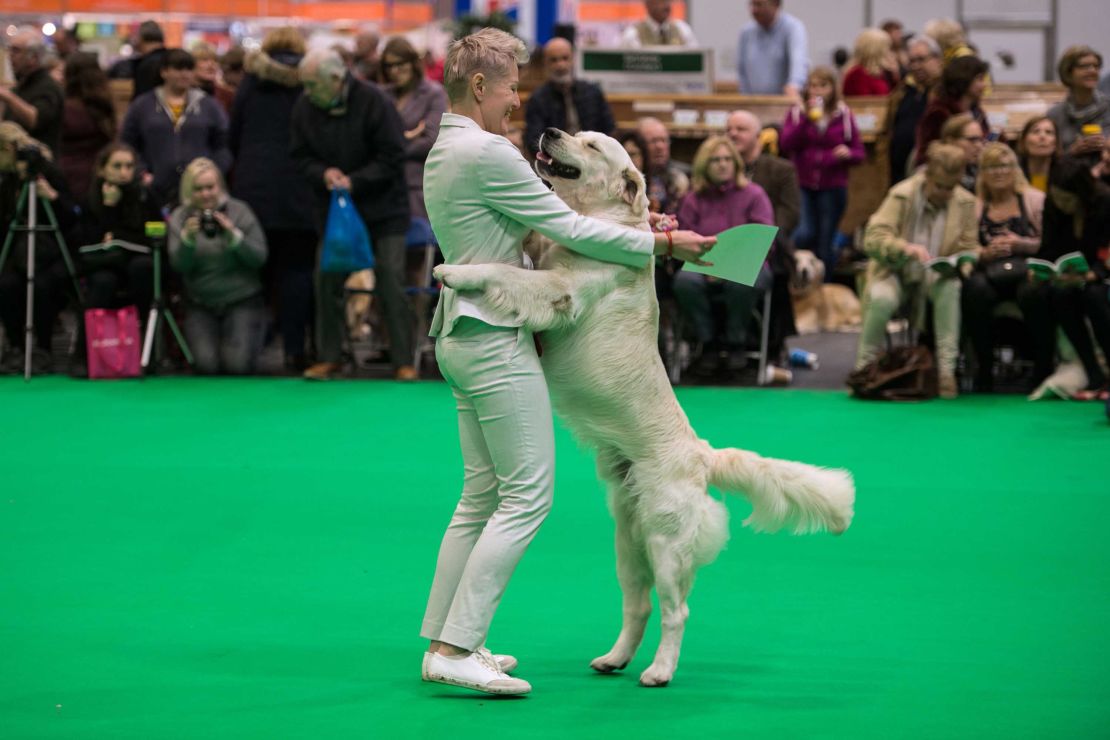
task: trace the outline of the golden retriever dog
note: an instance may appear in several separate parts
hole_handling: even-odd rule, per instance
[[[532,271],[499,264],[437,266],[436,277],[457,290],[483,291],[494,308],[542,335],[542,361],[556,410],[578,438],[596,452],[598,473],[607,485],[610,508],[616,522],[617,575],[623,594],[623,625],[613,647],[590,664],[603,674],[625,668],[633,658],[643,638],[655,587],[661,610],[661,639],[652,663],[639,675],[642,686],[664,686],[673,678],[688,613],[687,600],[698,568],[714,560],[728,539],[728,511],[722,502],[708,493],[708,486],[746,497],[753,509],[745,524],[758,531],[844,532],[853,517],[854,485],[849,472],[766,458],[742,449],[715,449],[696,435],[675,396],[657,350],[658,312],[651,264],[636,268],[595,261],[540,237],[530,246],[538,248],[540,269]],[[536,169],[563,200],[580,213],[643,230],[650,228],[644,182],[621,145],[603,133],[583,132],[574,136],[549,128],[542,138]]]
[[[812,251],[798,249],[795,253],[795,276],[791,283],[790,290],[795,316],[795,327],[800,335],[813,334],[822,331],[844,331],[858,328],[862,322],[860,301],[850,289],[842,285],[824,283],[825,268],[823,263]]]

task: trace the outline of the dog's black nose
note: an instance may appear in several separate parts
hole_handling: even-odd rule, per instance
[[[545,136],[553,139],[557,139],[561,137],[562,133],[559,129],[552,127],[548,127],[545,131]]]

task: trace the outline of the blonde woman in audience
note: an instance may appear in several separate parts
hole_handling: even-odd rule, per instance
[[[970,192],[975,192],[979,159],[986,142],[982,125],[970,114],[964,113],[951,117],[942,128],[940,140],[944,143],[956,146],[963,150],[966,159],[968,163],[964,175],[961,179],[961,185]]]
[[[983,247],[976,269],[965,281],[962,291],[962,304],[964,320],[973,345],[976,359],[975,387],[979,392],[989,392],[992,387],[993,334],[992,329],[994,308],[1001,302],[1015,300],[1027,284],[1025,258],[1036,254],[1039,249],[1042,232],[1045,195],[1030,185],[1021,170],[1015,153],[1006,144],[990,143],[982,151],[976,185],[979,243]]]
[[[844,74],[843,83],[843,95],[848,96],[887,96],[898,82],[898,61],[893,52],[891,36],[886,32],[877,28],[866,28],[856,38],[853,55],[853,62]]]
[[[1103,64],[1103,56],[1090,46],[1078,45],[1067,48],[1060,58],[1057,69],[1060,81],[1069,89],[1066,99],[1050,108],[1047,114],[1055,123],[1061,148],[1067,154],[1086,159],[1092,164],[1096,161],[1110,131],[1110,100],[1098,90],[1099,79]]]
[[[926,23],[923,32],[927,36],[933,38],[942,50],[945,65],[955,59],[966,56],[975,56],[975,51],[968,44],[965,30],[959,22],[953,19],[932,19]]]
[[[1028,121],[1024,126],[1017,142],[1017,151],[1022,170],[1032,187],[1043,193],[1047,193],[1051,169],[1059,153],[1056,124],[1047,116],[1038,116]]]
[[[208,158],[197,158],[188,164],[181,178],[180,189],[181,205],[170,215],[168,248],[171,266],[184,276],[186,304],[185,333],[195,358],[195,369],[202,374],[247,374],[253,371],[264,338],[265,316],[261,270],[267,258],[267,245],[263,231],[250,207],[242,201],[228,197],[222,175],[217,165]]]
[[[812,250],[824,262],[827,282],[832,280],[839,255],[836,245],[837,228],[846,206],[849,169],[863,160],[865,153],[858,126],[850,110],[840,99],[835,72],[821,65],[810,72],[803,90],[804,106],[795,106],[787,112],[780,141],[780,149],[795,165],[802,194],[802,209],[801,222],[793,237],[798,247]]]
[[[856,365],[859,369],[873,360],[886,348],[886,324],[907,298],[913,323],[919,327],[924,321],[926,300],[932,303],[939,391],[942,398],[955,398],[958,394],[955,375],[960,329],[960,279],[954,274],[943,274],[925,266],[931,259],[965,251],[980,252],[975,197],[958,185],[966,165],[964,152],[956,146],[935,142],[929,147],[925,169],[891,188],[883,202],[868,223],[863,242],[863,249],[870,259],[862,298],[863,322]]]

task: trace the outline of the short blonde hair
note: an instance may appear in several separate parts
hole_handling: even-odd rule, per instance
[[[984,202],[989,202],[989,192],[985,186],[984,175],[987,167],[998,165],[1009,165],[1014,177],[1013,186],[1016,193],[1021,194],[1029,185],[1028,181],[1020,167],[1017,156],[1013,150],[1007,145],[999,142],[992,142],[987,144],[980,156],[978,172],[975,187],[976,195]]]
[[[218,56],[214,47],[205,42],[197,42],[189,51],[192,55],[195,61],[218,61]]]
[[[892,41],[888,33],[879,28],[865,28],[857,35],[854,46],[853,55],[855,63],[871,74],[879,74],[882,70],[882,63],[884,58],[892,49]]]
[[[193,160],[187,165],[182,174],[179,187],[181,205],[190,205],[195,187],[195,181],[201,175],[210,171],[215,173],[221,189],[226,194],[226,185],[221,171],[214,161],[205,157],[200,157]]]
[[[952,19],[934,19],[926,22],[923,33],[934,39],[944,53],[952,49],[966,45],[966,37],[964,29],[960,23]]]
[[[300,30],[292,26],[283,26],[272,29],[265,35],[261,48],[265,53],[270,54],[281,51],[286,51],[301,55],[305,53],[306,47],[304,37]]]
[[[943,126],[940,133],[940,140],[945,143],[953,143],[962,139],[964,130],[967,125],[979,122],[969,113],[961,113],[948,119]]]
[[[449,99],[454,102],[464,99],[473,75],[481,73],[492,79],[504,78],[512,67],[525,64],[528,60],[528,53],[523,41],[512,35],[494,28],[484,28],[452,43],[448,47],[444,70],[444,83]]]
[[[734,163],[736,174],[734,182],[738,187],[743,188],[748,185],[748,180],[745,174],[745,165],[742,157],[728,137],[721,135],[715,135],[707,138],[699,147],[696,153],[692,164],[691,173],[692,187],[695,192],[701,192],[715,186],[707,177],[707,170],[716,150],[720,147],[725,147]]]
[[[934,141],[928,147],[926,154],[926,176],[930,178],[941,173],[956,176],[962,174],[966,168],[967,160],[963,149],[955,145]]]
[[[1071,79],[1075,68],[1083,57],[1092,56],[1097,59],[1100,67],[1103,63],[1103,57],[1099,52],[1087,45],[1073,45],[1064,50],[1058,63],[1057,70],[1060,81],[1067,87],[1071,87]]]

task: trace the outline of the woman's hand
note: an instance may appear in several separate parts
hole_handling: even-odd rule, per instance
[[[1072,155],[1082,155],[1101,151],[1105,142],[1105,137],[1100,134],[1079,137],[1072,145],[1067,152]]]
[[[649,223],[650,227],[653,231],[662,232],[671,231],[678,228],[679,223],[676,217],[666,214],[653,212],[649,212]]]
[[[113,240],[113,233],[109,231],[105,233],[102,239],[102,243],[107,243]]]
[[[328,190],[340,189],[351,190],[351,182],[349,177],[339,169],[334,167],[330,167],[325,170],[324,175],[325,184]]]
[[[931,259],[931,255],[926,247],[922,245],[912,243],[908,243],[903,247],[903,251],[910,257],[924,263]]]
[[[59,196],[58,191],[54,189],[46,179],[40,175],[36,180],[38,195],[51,202],[56,201]]]
[[[104,205],[108,207],[113,207],[118,204],[122,196],[122,191],[119,186],[105,181],[102,185],[102,197]]]
[[[701,265],[711,265],[711,262],[706,262],[701,259],[716,243],[716,237],[706,237],[691,231],[677,230],[656,235],[656,254],[666,254],[680,260]]]
[[[841,144],[833,149],[832,154],[837,160],[842,161],[849,159],[853,156],[851,150],[846,144]]]
[[[194,243],[197,235],[201,227],[199,215],[193,215],[184,222],[182,229],[182,240],[190,243]]]
[[[224,231],[231,233],[235,232],[236,228],[234,224],[226,214],[218,210],[212,211],[212,214],[214,219]]]
[[[425,123],[422,119],[417,126],[410,130],[403,133],[406,140],[411,140],[416,138],[424,132],[425,128]]]

